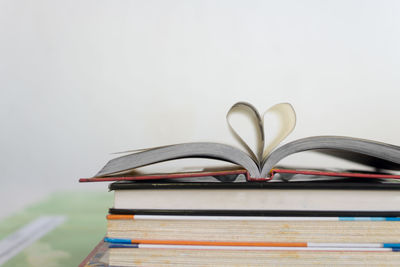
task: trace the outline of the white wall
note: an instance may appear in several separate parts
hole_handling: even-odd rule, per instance
[[[288,140],[318,134],[346,135],[374,139],[400,145],[400,127],[398,122],[400,87],[400,1],[126,1],[108,1],[0,0],[0,161],[1,179],[4,191],[11,192],[22,185],[27,189],[34,184],[51,189],[57,188],[86,187],[77,183],[78,177],[91,177],[112,157],[109,152],[181,142],[206,140],[223,141],[233,144],[225,123],[225,113],[232,104],[240,100],[249,101],[262,110],[280,101],[291,102],[298,112],[298,126]]]

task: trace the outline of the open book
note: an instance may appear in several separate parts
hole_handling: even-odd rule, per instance
[[[293,107],[287,103],[280,103],[268,109],[263,116],[249,103],[239,102],[231,107],[226,117],[230,130],[242,146],[243,150],[226,144],[206,142],[198,142],[177,144],[160,147],[151,148],[139,151],[134,151],[129,154],[110,160],[94,177],[100,177],[120,175],[131,171],[136,168],[165,161],[184,158],[206,158],[226,161],[237,165],[246,170],[250,180],[264,180],[271,176],[273,168],[283,159],[288,156],[303,151],[314,150],[359,163],[365,164],[379,169],[400,170],[400,147],[379,142],[350,137],[334,136],[316,136],[299,139],[278,147],[280,143],[292,132],[296,123],[296,116]],[[246,115],[249,120],[255,128],[256,146],[252,150],[232,124],[232,118],[239,114]],[[275,114],[280,118],[281,126],[275,138],[266,147],[264,127],[264,116],[271,113]]]

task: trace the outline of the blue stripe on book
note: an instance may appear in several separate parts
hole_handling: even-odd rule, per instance
[[[339,217],[339,221],[383,221],[386,220],[382,217]]]
[[[400,221],[400,217],[386,217],[386,221]]]
[[[400,217],[339,217],[339,221],[400,221]]]
[[[127,244],[131,244],[131,240],[129,239],[112,238],[111,238],[105,237],[104,240],[106,242],[112,243]]]
[[[392,248],[392,251],[395,252],[400,252],[400,248]]]
[[[383,248],[400,248],[400,243],[383,243]]]
[[[109,248],[139,248],[139,245],[137,244],[111,244],[110,243]]]

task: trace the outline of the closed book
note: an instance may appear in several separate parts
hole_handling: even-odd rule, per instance
[[[146,248],[135,248],[120,247],[120,248],[110,248],[110,266],[217,266],[399,266],[400,262],[400,252],[369,250],[341,251],[332,250],[328,251],[302,250],[253,250],[244,248],[236,249],[225,248],[221,249],[177,247],[169,248],[162,247]]]
[[[110,184],[109,189],[114,191],[114,210],[153,210],[162,212],[163,210],[188,211],[233,211],[237,213],[241,211],[269,211],[284,210],[343,211],[390,212],[395,213],[400,211],[400,200],[399,195],[400,183],[392,182],[380,182],[376,180],[370,182],[349,179],[341,181],[287,182],[252,183],[246,182],[223,183],[219,182],[182,182],[160,181],[138,182],[117,182]],[[390,213],[384,216],[392,216]]]
[[[223,216],[169,215],[115,215],[108,215],[107,237],[110,242],[123,243],[142,243],[159,244],[168,241],[176,245],[190,244],[195,245],[222,245],[226,244],[233,245],[250,244],[257,245],[270,242],[277,243],[281,242],[288,243],[299,242],[336,243],[378,243],[397,244],[400,239],[400,218],[396,217],[336,217],[278,216]]]

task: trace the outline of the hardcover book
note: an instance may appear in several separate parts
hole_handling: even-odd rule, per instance
[[[186,158],[205,158],[221,160],[232,163],[238,166],[239,170],[231,170],[220,172],[207,172],[203,174],[189,173],[182,176],[227,175],[245,173],[248,181],[263,181],[270,180],[274,172],[274,168],[279,164],[281,160],[292,154],[310,150],[330,155],[370,166],[380,170],[400,170],[400,147],[384,143],[356,138],[339,136],[318,136],[308,137],[293,141],[279,147],[278,146],[295,127],[296,117],[294,110],[290,104],[286,103],[278,104],[268,109],[263,117],[250,103],[240,102],[232,106],[227,115],[227,120],[229,128],[244,150],[226,144],[206,142],[185,143],[146,149],[138,151],[126,151],[127,155],[110,160],[94,177],[127,176],[137,168],[165,161]],[[245,115],[255,128],[254,140],[255,147],[251,148],[238,132],[238,126],[234,126],[232,118],[238,115]],[[264,127],[264,119],[265,114],[276,114],[282,125],[276,137],[266,147]],[[179,178],[179,175],[170,175],[170,178]],[[313,167],[321,170],[322,166],[318,165]],[[141,175],[138,179],[145,179]],[[156,179],[157,175],[151,178]]]
[[[140,210],[148,210],[203,211],[207,210],[214,211],[270,211],[289,210],[340,211],[397,212],[400,217],[400,200],[399,196],[400,188],[400,183],[391,183],[386,181],[372,180],[355,180],[346,179],[342,180],[285,182],[251,183],[245,181],[228,183],[214,182],[184,182],[170,181],[114,182],[108,188],[114,192],[114,209],[121,210],[127,209]]]

